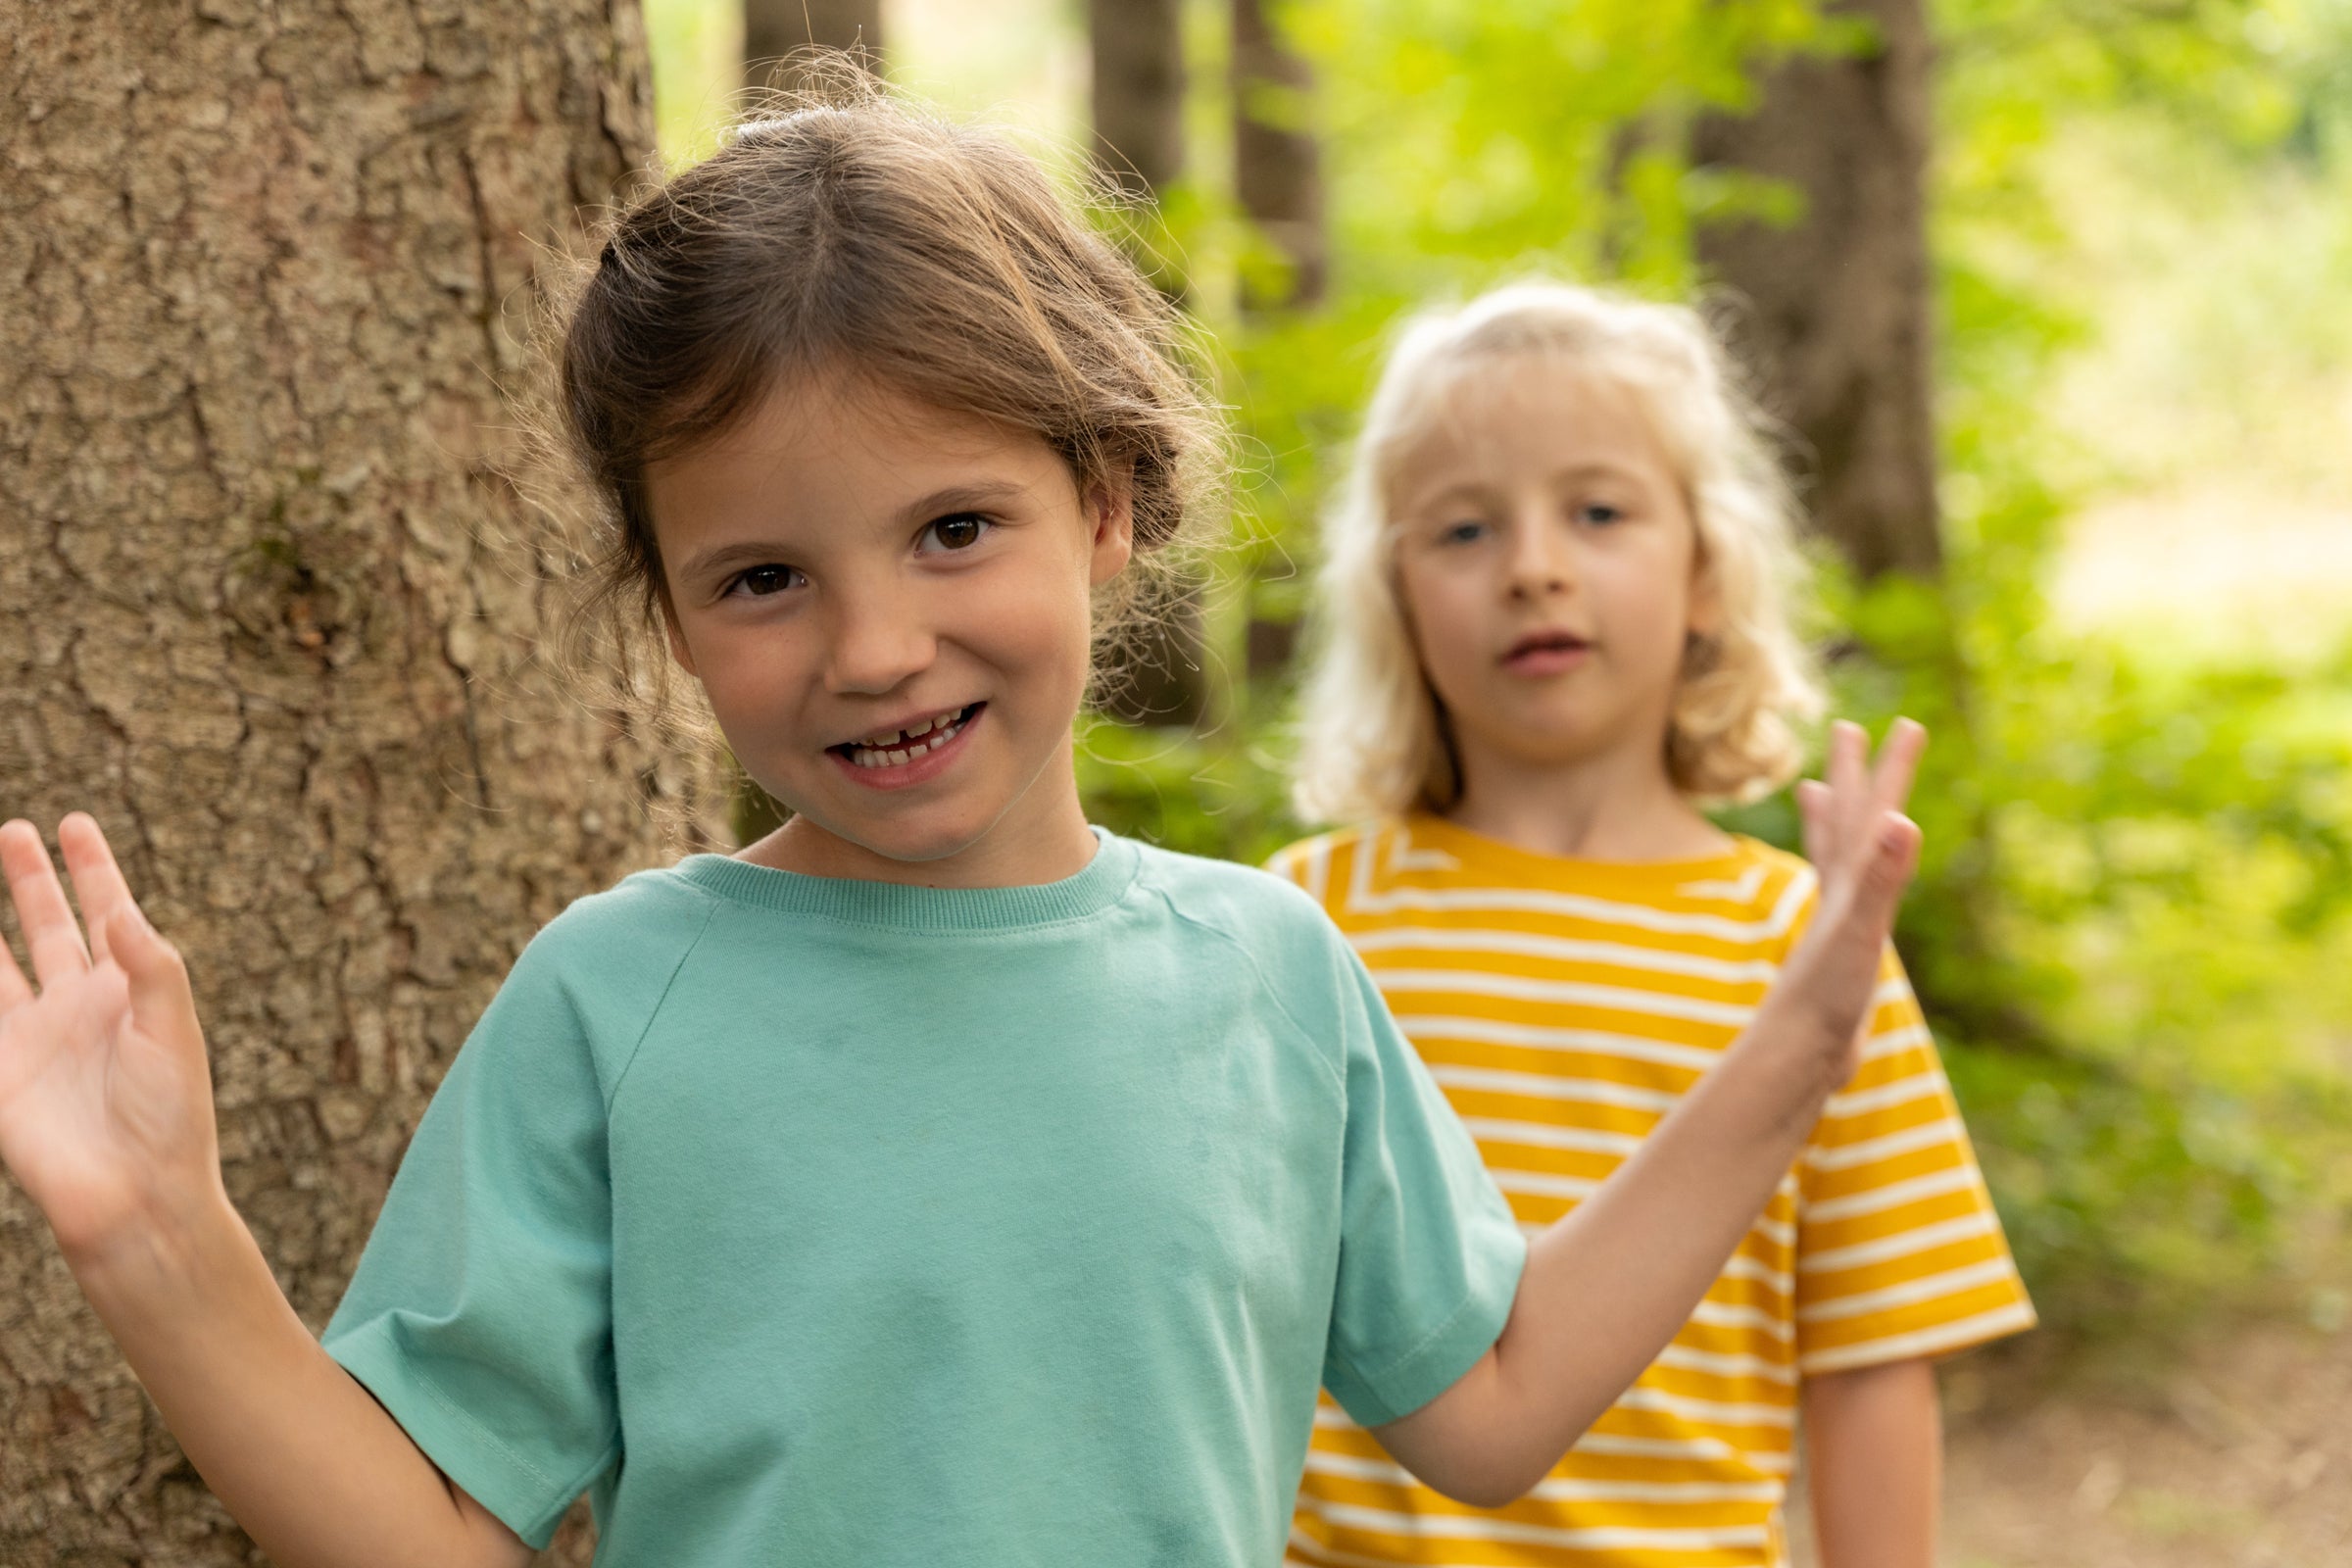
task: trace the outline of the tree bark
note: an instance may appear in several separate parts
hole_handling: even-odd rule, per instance
[[[1857,57],[1791,59],[1766,74],[1759,108],[1746,118],[1705,118],[1693,133],[1693,164],[1739,170],[1788,182],[1803,195],[1804,217],[1791,227],[1745,220],[1701,229],[1696,250],[1703,269],[1752,308],[1753,341],[1742,345],[1764,375],[1769,403],[1811,449],[1809,501],[1814,522],[1866,580],[1889,569],[1932,578],[1941,569],[1931,391],[1931,279],[1927,248],[1925,178],[1930,137],[1930,35],[1921,0],[1842,0],[1830,14],[1871,23],[1879,41]]]
[[[1182,176],[1185,164],[1184,112],[1186,81],[1182,28],[1183,0],[1089,0],[1088,13],[1092,72],[1090,91],[1095,162],[1126,194],[1146,200],[1158,198]]]
[[[795,74],[788,70],[778,73],[779,62],[796,51],[812,45],[854,53],[871,70],[879,71],[884,39],[881,0],[743,0],[744,59],[748,86],[792,85]]]
[[[528,380],[526,339],[548,254],[651,153],[642,27],[632,0],[216,0],[124,6],[94,0],[0,0],[0,810],[41,823],[85,807],[108,828],[153,919],[186,954],[213,1047],[226,1182],[306,1322],[323,1326],[426,1098],[523,941],[572,898],[662,857],[649,794],[700,809],[695,773],[563,693],[544,652],[560,646],[576,537],[522,503],[511,385]],[[22,1190],[0,1177],[0,1564],[223,1565],[259,1559],[177,1451],[79,1294]]]
[[[1279,33],[1275,0],[1233,0],[1231,69],[1236,195],[1240,206],[1284,261],[1280,278],[1246,273],[1242,290],[1245,308],[1262,310],[1312,306],[1328,291],[1329,256],[1319,151],[1308,117],[1314,83],[1309,66]]]

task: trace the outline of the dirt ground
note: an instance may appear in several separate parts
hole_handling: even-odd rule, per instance
[[[2023,1361],[1962,1360],[1945,1371],[1948,1442],[1943,1562],[1946,1568],[2352,1568],[2352,1335],[2276,1323],[2218,1330],[2157,1363],[2056,1371]],[[1812,1564],[1800,1519],[1792,1521],[1801,1563]]]

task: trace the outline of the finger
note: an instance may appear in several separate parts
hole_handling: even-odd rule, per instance
[[[24,974],[4,934],[0,934],[0,1013],[32,1000],[35,994],[30,983]]]
[[[1867,736],[1858,724],[1842,720],[1833,724],[1826,771],[1830,794],[1829,811],[1830,840],[1826,847],[1832,864],[1840,870],[1860,848],[1860,837],[1866,826],[1860,807],[1867,798],[1865,779]]]
[[[1818,780],[1804,779],[1796,783],[1794,797],[1800,815],[1803,852],[1807,860],[1818,866],[1825,853],[1826,829],[1824,819],[1827,801],[1827,786]]]
[[[78,928],[44,844],[28,822],[13,821],[0,828],[0,858],[37,982],[44,988],[55,979],[87,969],[88,959]]]
[[[107,929],[117,909],[133,904],[130,892],[100,827],[88,813],[72,812],[59,824],[60,846],[88,935],[93,959],[103,961],[108,956]]]
[[[157,933],[134,904],[126,902],[114,911],[106,937],[116,964],[126,975],[133,1013],[143,1026],[160,1038],[194,1041],[202,1039],[185,966],[179,953]]]
[[[1923,835],[1915,822],[1900,813],[1886,813],[1875,826],[1867,860],[1855,890],[1851,917],[1862,922],[1873,935],[1873,948],[1883,947],[1891,934],[1896,909],[1918,864]]]
[[[1904,716],[1895,720],[1883,744],[1872,775],[1872,802],[1877,813],[1903,813],[1928,741],[1926,727]]]

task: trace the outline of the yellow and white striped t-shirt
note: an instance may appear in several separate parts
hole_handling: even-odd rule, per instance
[[[1749,1568],[1783,1561],[1777,1519],[1790,1469],[1799,1377],[1945,1352],[2027,1328],[2034,1321],[1916,1001],[1890,951],[1859,1073],[1828,1105],[1801,1156],[1677,1339],[1530,1495],[1498,1511],[1460,1505],[1416,1483],[1326,1398],[1319,1412],[1287,1560],[1322,1568],[1405,1564]],[[1816,883],[1804,861],[1745,838],[1717,859],[1618,865],[1527,853],[1430,816],[1324,836],[1285,849],[1270,865],[1316,896],[1361,955],[1400,1025],[1470,1130],[1524,1228],[1557,1220],[1607,1177],[1744,1027],[1810,912]]]

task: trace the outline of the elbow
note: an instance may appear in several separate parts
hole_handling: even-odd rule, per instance
[[[1529,1465],[1498,1458],[1489,1462],[1451,1469],[1446,1474],[1419,1478],[1447,1498],[1470,1506],[1489,1509],[1500,1508],[1522,1498],[1548,1473],[1548,1464]]]
[[[1483,1509],[1498,1509],[1518,1500],[1529,1490],[1529,1486],[1518,1486],[1482,1484],[1455,1488],[1435,1488],[1455,1501]]]

